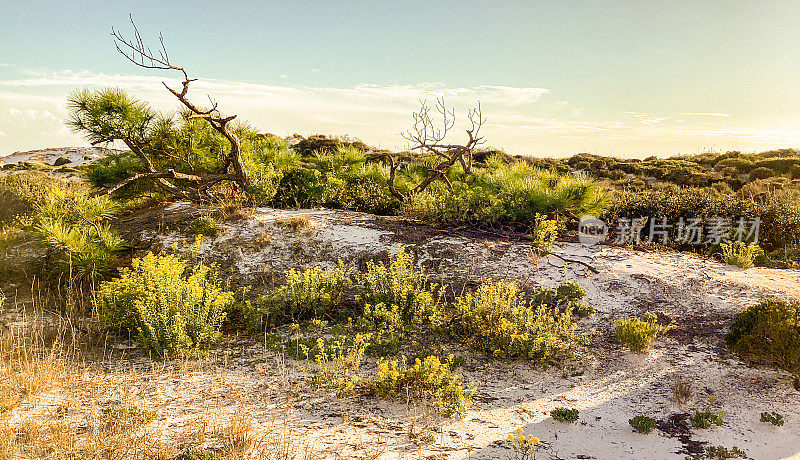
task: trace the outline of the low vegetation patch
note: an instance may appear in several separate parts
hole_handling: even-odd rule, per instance
[[[765,423],[769,423],[776,426],[784,426],[784,419],[782,415],[776,412],[772,411],[773,412],[762,412],[760,415],[760,421]]]
[[[464,385],[460,375],[452,373],[453,363],[453,355],[448,356],[443,362],[436,356],[431,355],[421,360],[417,358],[411,366],[406,365],[405,356],[400,360],[389,360],[379,361],[374,383],[376,394],[385,398],[406,398],[407,402],[434,404],[441,415],[448,417],[455,415],[463,415],[470,406],[475,388]]]
[[[617,340],[635,353],[642,353],[648,350],[656,336],[668,330],[670,326],[661,325],[658,321],[656,315],[651,312],[646,312],[642,318],[622,318],[616,321],[617,325],[616,332]]]
[[[319,267],[303,270],[290,269],[285,273],[286,279],[285,284],[274,289],[267,294],[257,298],[247,310],[249,316],[268,328],[285,324],[296,323],[307,321],[328,319],[337,317],[343,304],[343,296],[345,292],[353,283],[349,273],[340,261],[338,267],[334,269],[323,269]]]
[[[220,327],[226,315],[226,311],[234,302],[233,292],[227,290],[211,267],[201,264],[190,266],[185,258],[176,254],[156,256],[150,253],[143,258],[133,260],[130,268],[123,268],[117,278],[102,283],[97,293],[98,309],[102,320],[109,328],[136,332],[139,345],[143,350],[156,356],[193,355],[200,353],[200,347],[218,341],[221,337]]]
[[[588,342],[588,338],[575,332],[576,325],[572,318],[572,310],[568,304],[563,312],[558,306],[551,306],[545,303],[529,302],[524,294],[514,282],[488,282],[483,284],[474,292],[456,298],[455,306],[459,314],[464,335],[469,344],[496,357],[509,359],[520,358],[542,366],[553,364],[560,359],[575,356]],[[541,295],[551,300],[553,292]]]
[[[753,268],[755,259],[763,253],[757,244],[746,244],[742,242],[734,242],[729,244],[725,243],[721,244],[722,258],[727,264],[737,266],[744,269]]]
[[[576,408],[557,407],[550,411],[550,416],[556,421],[564,423],[574,423],[578,420],[579,416],[579,412]]]
[[[800,372],[800,301],[787,301],[779,299],[768,299],[741,312],[736,316],[729,332],[725,335],[725,340],[729,348],[749,360],[775,366],[793,372]]]
[[[631,427],[635,432],[643,434],[647,434],[651,433],[656,426],[656,420],[650,417],[645,416],[641,415],[638,415],[628,420]]]

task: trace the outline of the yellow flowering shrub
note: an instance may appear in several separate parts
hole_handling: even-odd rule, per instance
[[[109,328],[120,330],[136,330],[140,348],[157,356],[197,354],[201,345],[218,341],[221,337],[220,328],[226,314],[226,309],[234,303],[233,292],[226,290],[211,267],[201,264],[190,268],[185,258],[175,254],[159,256],[149,253],[145,257],[133,259],[131,267],[121,269],[119,277],[102,283],[97,293],[97,301],[100,317]]]
[[[660,325],[655,314],[651,312],[646,312],[642,318],[629,318],[625,317],[616,321],[617,326],[616,331],[617,340],[628,347],[632,351],[636,353],[642,353],[649,349],[656,336],[665,332],[673,327],[670,325]]]
[[[360,370],[365,350],[369,343],[371,334],[356,334],[353,338],[341,337],[330,340],[317,339],[314,359],[317,365],[317,371],[312,380],[315,386],[334,391],[337,397],[345,397],[353,394],[358,387],[363,381]],[[308,348],[304,345],[299,345],[305,348],[305,353],[308,354]]]
[[[266,295],[259,297],[249,313],[268,326],[276,326],[310,320],[321,319],[335,315],[341,306],[345,290],[353,284],[349,274],[340,260],[338,267],[332,270],[324,270],[319,267],[303,270],[290,269],[286,273],[286,280],[285,284],[274,289]]]
[[[535,452],[540,440],[539,438],[531,434],[525,434],[521,427],[516,429],[516,434],[509,434],[508,439],[515,454],[515,459],[522,460],[535,460]]]
[[[397,253],[387,266],[381,262],[368,261],[366,270],[360,279],[360,290],[355,299],[363,310],[357,324],[360,328],[375,332],[375,337],[370,352],[381,355],[395,353],[404,335],[418,331],[424,327],[435,327],[441,322],[443,306],[442,298],[443,290],[439,285],[429,282],[427,277],[414,267],[412,254],[401,245]]]
[[[449,417],[455,414],[463,415],[470,406],[475,389],[470,386],[465,386],[460,375],[452,373],[453,361],[453,355],[448,356],[442,363],[435,355],[431,355],[422,360],[416,359],[413,366],[408,366],[404,357],[400,360],[379,360],[375,380],[375,390],[378,395],[385,398],[396,398],[402,396],[406,397],[408,402],[424,402],[434,404],[441,415]]]
[[[467,342],[471,345],[496,357],[510,359],[525,359],[540,365],[549,365],[562,358],[572,356],[588,343],[588,337],[576,333],[571,308],[562,309],[556,306],[530,304],[515,282],[488,282],[483,284],[474,292],[456,298],[455,306],[461,316],[461,322]]]

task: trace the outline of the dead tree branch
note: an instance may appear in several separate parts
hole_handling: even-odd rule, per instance
[[[411,129],[401,135],[412,144],[410,150],[419,152],[423,155],[432,156],[443,160],[433,168],[429,168],[426,177],[407,193],[411,195],[425,190],[429,185],[437,180],[443,181],[448,187],[453,188],[447,176],[452,167],[458,162],[465,174],[472,174],[473,160],[473,151],[485,141],[480,134],[481,128],[486,121],[482,114],[480,103],[475,107],[469,110],[467,116],[471,126],[466,130],[467,140],[464,144],[451,144],[446,142],[447,135],[455,125],[455,111],[447,107],[443,98],[438,98],[435,107],[431,107],[426,101],[420,101],[420,109],[412,115],[413,124]],[[403,201],[408,197],[397,190],[395,181],[397,171],[400,165],[393,157],[389,157],[390,167],[389,189],[392,195]],[[440,123],[434,122],[434,118],[440,118]]]
[[[159,32],[159,48],[154,52],[145,44],[131,15],[130,20],[133,30],[133,37],[129,39],[113,28],[111,33],[117,51],[133,64],[146,69],[179,71],[183,77],[179,91],[162,82],[166,89],[178,99],[191,113],[190,117],[206,120],[212,128],[225,137],[230,145],[230,151],[223,159],[221,169],[215,173],[202,175],[184,174],[173,171],[157,171],[151,160],[144,152],[143,147],[130,141],[125,141],[127,145],[142,161],[146,171],[142,174],[138,174],[111,190],[115,190],[137,179],[146,178],[152,179],[165,190],[176,195],[188,198],[189,194],[167,179],[180,180],[206,184],[229,179],[243,189],[250,185],[249,177],[242,157],[240,140],[229,125],[237,115],[224,116],[219,112],[217,103],[212,100],[210,108],[201,108],[187,98],[190,83],[197,80],[190,77],[185,68],[172,63],[164,42],[163,35]],[[195,169],[190,162],[190,168]],[[233,171],[229,171],[232,165]]]

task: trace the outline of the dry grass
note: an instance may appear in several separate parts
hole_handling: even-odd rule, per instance
[[[313,230],[312,220],[309,216],[305,215],[298,215],[294,216],[278,219],[277,218],[276,223],[287,227],[291,229],[296,232],[309,232]]]
[[[691,382],[683,379],[680,375],[676,375],[672,384],[671,383],[672,397],[673,401],[680,406],[687,404],[690,400],[693,394]]]

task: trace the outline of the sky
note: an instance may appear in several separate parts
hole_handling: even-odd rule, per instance
[[[213,98],[225,114],[234,114],[262,131],[285,136],[293,133],[347,135],[382,148],[401,149],[408,146],[400,134],[411,126],[411,116],[421,100],[441,97],[456,110],[456,124],[449,141],[465,143],[466,109],[479,102],[487,120],[482,131],[487,145],[517,154],[560,157],[582,152],[625,157],[663,156],[734,150],[749,152],[800,146],[800,2],[779,0],[497,1],[217,1],[0,1],[0,155],[37,148],[88,145],[65,126],[67,95],[80,88],[120,87],[164,112],[178,110],[178,104],[160,82],[177,83],[175,73],[137,68],[117,53],[109,34],[112,26],[128,35],[132,14],[145,40],[155,44],[161,30],[173,62],[187,68],[195,81],[189,94],[198,104]]]

